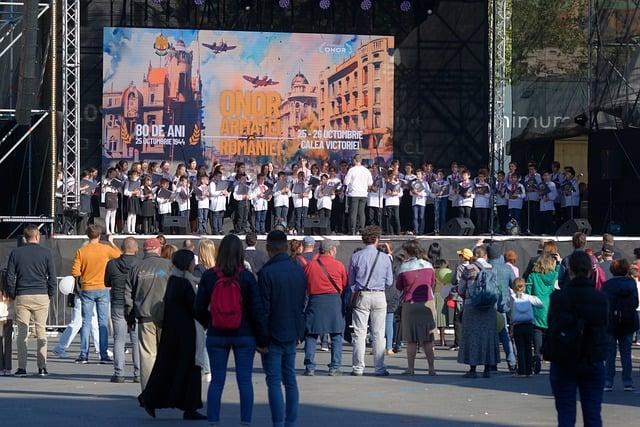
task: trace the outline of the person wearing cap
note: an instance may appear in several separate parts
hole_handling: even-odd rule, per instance
[[[603,248],[606,246],[610,247],[613,251],[612,259],[617,260],[625,258],[624,254],[616,250],[615,251],[614,236],[609,233],[604,233],[602,237]],[[594,255],[599,259],[603,258],[602,257],[602,251],[599,252]]]
[[[338,376],[340,373],[343,332],[345,326],[341,296],[347,285],[347,274],[344,265],[339,261],[335,259],[339,242],[327,239],[320,242],[319,255],[307,264],[305,268],[305,273],[307,284],[308,302],[305,312],[306,322],[305,345],[305,376],[313,376],[316,368],[315,361],[316,342],[319,334],[329,334],[331,338],[331,362],[329,366],[329,376]]]
[[[89,241],[76,252],[71,271],[72,276],[80,279],[80,296],[82,303],[82,321],[80,354],[75,363],[88,363],[89,345],[94,307],[96,307],[98,320],[101,364],[113,363],[108,354],[108,326],[110,297],[109,292],[105,285],[105,273],[107,263],[112,259],[118,258],[121,254],[120,250],[114,245],[111,234],[107,243],[101,242],[102,227],[92,224],[87,227],[86,233]]]
[[[601,261],[598,263],[604,272],[605,280],[607,281],[614,277],[610,270],[612,264],[614,260],[614,249],[612,245],[608,244],[603,244],[600,254]]]
[[[306,296],[306,281],[303,268],[288,256],[287,234],[280,230],[273,230],[267,235],[266,248],[271,258],[258,273],[258,287],[262,296],[267,318],[267,331],[269,344],[261,358],[266,377],[273,426],[296,426],[299,404],[299,393],[297,385],[295,369],[296,343],[304,338],[304,317],[303,313]],[[283,397],[282,388],[283,384],[287,397]]]
[[[449,349],[452,350],[458,350],[459,346],[462,329],[461,317],[460,317],[463,301],[461,296],[458,292],[458,285],[466,268],[468,267],[473,256],[473,252],[469,248],[464,248],[456,252],[459,258],[459,262],[454,275],[450,295],[451,299],[455,301],[456,305],[453,316],[454,322],[454,342]]]
[[[316,243],[314,238],[310,236],[305,236],[302,243],[303,245],[302,249],[302,253],[296,257],[296,261],[300,264],[303,269],[317,256],[314,252],[315,250],[315,243]]]
[[[510,372],[515,372],[516,364],[516,358],[508,331],[509,331],[506,313],[510,312],[510,291],[516,277],[512,269],[505,262],[502,250],[498,245],[492,244],[487,247],[488,260],[497,276],[500,293],[497,304],[497,309],[504,322],[504,327],[498,331]],[[492,370],[497,372],[497,367],[493,365]]]
[[[136,318],[137,322],[140,357],[140,383],[143,391],[145,388],[156,358],[162,327],[160,320],[156,314],[161,308],[172,266],[171,261],[161,257],[162,244],[156,237],[145,241],[143,246],[144,258],[130,270],[125,291],[125,313],[131,325]]]
[[[348,270],[349,284],[352,293],[351,304],[353,308],[353,335],[352,376],[363,376],[365,365],[364,359],[367,330],[370,322],[370,329],[373,341],[373,354],[376,376],[388,376],[389,374],[384,364],[385,348],[385,330],[387,305],[386,300],[385,290],[393,285],[393,279],[392,262],[390,257],[378,250],[378,246],[381,230],[379,226],[366,226],[362,232],[362,240],[366,247],[354,253],[351,258]]]

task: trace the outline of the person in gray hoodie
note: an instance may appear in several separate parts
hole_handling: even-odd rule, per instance
[[[144,259],[131,269],[125,292],[125,313],[128,319],[136,319],[138,323],[137,327],[140,353],[140,381],[142,390],[144,390],[155,361],[160,340],[162,324],[162,317],[164,310],[163,300],[172,267],[171,261],[160,257],[162,243],[156,238],[145,240],[144,247]]]
[[[121,249],[123,253],[119,258],[111,260],[107,264],[105,274],[105,286],[110,288],[111,312],[114,340],[114,373],[110,382],[119,383],[124,382],[125,353],[126,336],[129,335],[132,346],[132,354],[134,371],[133,382],[139,382],[139,350],[135,319],[127,320],[125,316],[125,294],[130,271],[138,262],[138,244],[134,238],[128,237],[122,243]]]

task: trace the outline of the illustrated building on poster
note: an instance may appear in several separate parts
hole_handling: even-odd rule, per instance
[[[113,86],[107,91],[103,92],[103,119],[105,156],[116,159],[129,159],[138,160],[142,154],[145,159],[172,160],[176,154],[174,146],[145,144],[135,145],[135,125],[140,124],[154,125],[159,124],[166,125],[185,124],[190,142],[181,147],[180,160],[187,158],[202,151],[200,140],[202,125],[202,85],[198,64],[193,72],[194,52],[187,51],[183,40],[177,40],[174,45],[169,47],[163,61],[165,66],[153,67],[150,61],[147,73],[143,76],[141,88],[132,82],[122,91],[114,90]]]
[[[392,134],[393,122],[393,115],[384,113],[393,110],[394,81],[392,77],[394,64],[390,59],[390,51],[393,47],[393,38],[378,38],[360,46],[352,57],[341,63],[327,68],[320,73],[320,129],[363,130],[362,148],[366,150],[366,158],[384,157],[393,150]]]
[[[287,93],[280,107],[280,117],[282,129],[282,135],[287,138],[294,138],[303,123],[317,118],[317,107],[318,103],[317,86],[311,85],[305,75],[299,72],[294,77],[291,82],[290,92]]]

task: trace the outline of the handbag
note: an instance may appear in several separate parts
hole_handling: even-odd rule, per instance
[[[360,295],[362,290],[353,291],[349,300],[349,308],[354,309],[358,303]],[[368,286],[372,277],[373,272],[375,268],[380,255],[380,251],[378,251],[375,258],[364,287],[364,289],[368,289]]]

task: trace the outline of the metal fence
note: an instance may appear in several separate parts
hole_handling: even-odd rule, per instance
[[[61,294],[58,289],[59,284],[62,277],[57,277],[56,286],[54,294],[50,299],[49,313],[46,325],[47,329],[64,329],[70,321],[72,317],[73,308],[67,306],[67,302],[70,296]]]

